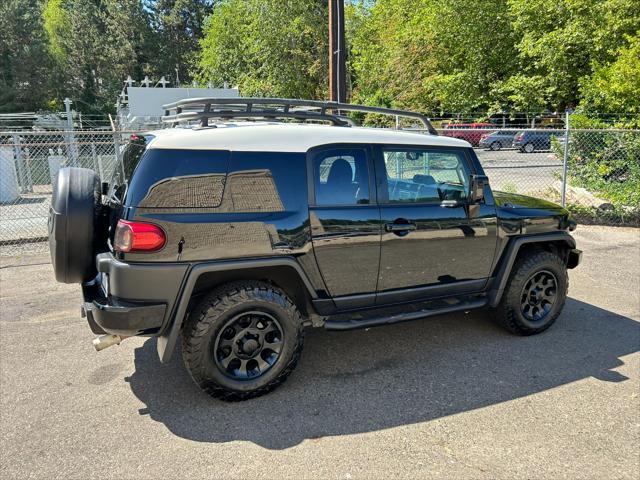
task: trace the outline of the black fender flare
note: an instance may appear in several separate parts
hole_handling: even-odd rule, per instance
[[[172,314],[163,333],[158,337],[157,348],[161,363],[167,363],[171,359],[181,328],[185,318],[190,299],[197,281],[202,274],[213,272],[220,272],[232,270],[252,270],[270,267],[290,267],[295,270],[312,299],[317,299],[317,293],[306,274],[298,262],[292,257],[280,257],[276,258],[266,258],[200,263],[192,265],[185,276]]]
[[[489,289],[488,294],[488,305],[491,307],[496,307],[500,301],[502,296],[519,250],[523,245],[533,243],[566,242],[568,249],[574,249],[576,245],[575,239],[567,232],[537,234],[517,237],[510,240],[502,255]]]

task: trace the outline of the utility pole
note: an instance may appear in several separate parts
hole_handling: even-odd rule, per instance
[[[344,0],[329,0],[329,85],[330,101],[346,102],[346,91],[345,34],[344,11]]]

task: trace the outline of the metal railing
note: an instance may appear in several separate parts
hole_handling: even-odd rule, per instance
[[[464,139],[472,143],[493,189],[533,196],[564,204],[586,219],[637,223],[640,216],[640,130],[531,129],[514,131],[512,135],[504,135],[509,129],[448,129],[439,130],[440,134]],[[133,132],[75,131],[58,131],[36,132],[21,131],[17,132],[0,132],[0,255],[16,255],[47,252],[47,222],[53,182],[57,171],[63,166],[76,166],[94,169],[103,181],[109,181],[123,146]]]

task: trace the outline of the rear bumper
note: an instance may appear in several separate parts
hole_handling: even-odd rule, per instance
[[[83,285],[83,294],[85,302],[82,307],[83,316],[85,316],[93,333],[100,334],[108,333],[122,336],[145,335],[154,335],[160,330],[166,310],[166,304],[162,303],[130,302],[104,296],[102,288],[98,288],[94,285]]]
[[[84,301],[82,308],[83,316],[86,316],[91,330],[97,334],[107,333],[124,336],[155,336],[160,334],[165,326],[175,303],[189,265],[174,263],[151,264],[133,264],[121,262],[108,253],[97,255],[96,261],[99,274],[95,279],[82,285]]]

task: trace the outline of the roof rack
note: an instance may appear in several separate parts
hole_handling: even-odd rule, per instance
[[[174,124],[190,121],[200,121],[202,127],[207,127],[209,118],[232,119],[277,119],[290,118],[305,121],[328,121],[336,125],[343,126],[354,125],[353,120],[341,114],[344,112],[357,112],[381,114],[390,116],[411,118],[419,120],[431,134],[438,135],[426,116],[417,112],[326,101],[272,98],[244,98],[190,98],[163,105],[165,113],[161,121]]]

